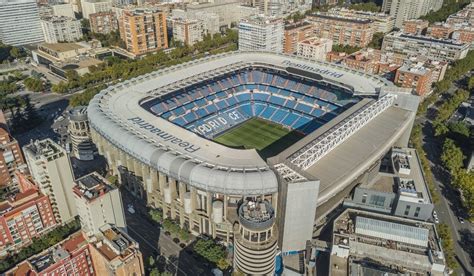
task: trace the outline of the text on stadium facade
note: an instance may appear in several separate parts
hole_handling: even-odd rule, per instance
[[[178,138],[173,135],[166,132],[148,123],[141,118],[139,117],[135,117],[133,118],[129,118],[128,120],[139,126],[141,128],[147,130],[163,140],[177,145],[182,148],[186,151],[192,153],[193,153],[200,149],[201,148],[194,145],[182,140],[183,139]]]
[[[286,60],[282,62],[285,65],[294,67],[300,69],[313,72],[316,73],[326,75],[337,78],[344,76],[344,74],[335,72],[327,69],[322,69],[311,66],[292,62],[290,60]]]

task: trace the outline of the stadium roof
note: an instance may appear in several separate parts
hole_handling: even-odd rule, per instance
[[[239,194],[262,194],[275,192],[279,189],[276,175],[254,149],[249,150],[233,149],[208,140],[193,133],[149,112],[140,106],[140,103],[175,90],[168,87],[187,85],[199,81],[195,78],[211,78],[213,74],[230,70],[237,66],[244,67],[255,65],[283,69],[290,67],[320,75],[323,81],[352,90],[356,94],[377,95],[383,86],[392,86],[393,84],[380,78],[333,64],[303,60],[293,56],[259,52],[236,52],[212,56],[161,70],[110,87],[97,94],[88,107],[88,114],[91,126],[111,143],[146,164],[177,179],[203,189],[217,192]]]

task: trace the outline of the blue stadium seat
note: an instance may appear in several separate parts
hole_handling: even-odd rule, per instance
[[[300,116],[300,117],[292,126],[292,128],[297,129],[298,129],[302,127],[311,120],[306,117],[302,116]]]
[[[182,117],[188,122],[191,122],[197,119],[197,115],[196,117],[195,113],[191,112],[187,114]]]
[[[312,112],[311,113],[312,116],[319,117],[323,115],[324,113],[324,111],[318,108],[314,108]]]
[[[255,103],[253,107],[254,111],[254,115],[256,116],[260,116],[261,113],[265,110],[266,106],[266,104]]]
[[[266,74],[265,72],[265,75],[263,83],[267,84],[271,84],[273,76],[273,75],[267,72]]]
[[[169,111],[164,113],[160,116],[162,117],[166,119],[167,119],[173,114]]]
[[[205,117],[205,116],[209,115],[209,114],[206,109],[202,108],[200,108],[195,111],[195,112],[199,118]]]
[[[302,131],[305,133],[310,133],[317,129],[323,124],[315,120],[313,120],[308,124],[303,127]]]
[[[285,103],[286,99],[280,97],[274,96],[270,96],[270,97],[269,101],[274,104],[279,105],[283,105]]]
[[[285,96],[289,96],[290,95],[289,91],[288,91],[284,89],[280,89],[278,93],[279,94]]]
[[[310,114],[312,110],[312,107],[308,105],[304,104],[300,102],[300,103],[297,104],[295,108],[297,110],[307,114]]]
[[[283,119],[282,124],[283,124],[289,127],[291,127],[300,117],[300,116],[292,112],[291,112]]]
[[[294,108],[296,104],[297,103],[293,100],[287,100],[284,105],[286,107],[290,109],[294,109]]]
[[[183,126],[187,124],[185,120],[181,117],[178,117],[174,119],[173,122],[174,123],[178,125]]]
[[[211,114],[217,111],[218,109],[214,104],[210,104],[212,105],[209,105],[205,107],[206,109],[209,113],[210,114]]]
[[[227,96],[227,94],[225,92],[221,91],[219,92],[218,92],[214,95],[218,98],[226,98]]]
[[[245,86],[248,88],[246,89],[253,90],[257,88],[257,86],[253,84],[249,84]]]
[[[249,104],[244,104],[241,106],[240,107],[241,111],[246,114],[246,115],[250,117],[254,116],[252,109],[252,108],[251,104],[247,103]]]
[[[255,100],[262,101],[266,102],[269,96],[268,94],[258,93],[253,93],[253,99]]]
[[[221,100],[221,101],[216,102],[216,106],[220,109],[223,109],[229,107],[229,106],[225,100]]]
[[[260,116],[266,119],[270,119],[270,118],[276,110],[276,108],[275,107],[268,105],[270,106],[267,106],[265,110],[260,114]]]
[[[283,109],[279,108],[273,115],[270,119],[275,122],[279,123],[285,118],[288,113],[288,111]]]
[[[237,100],[236,100],[235,96],[231,96],[233,97],[227,98],[227,100],[226,100],[229,105],[229,106],[233,106],[237,104]],[[248,97],[249,98],[250,98],[249,94]]]

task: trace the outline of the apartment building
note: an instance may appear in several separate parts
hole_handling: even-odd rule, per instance
[[[253,51],[257,50],[262,51],[267,51],[279,53],[283,53],[284,24],[282,19],[278,18],[258,16],[255,16],[250,18],[241,20],[238,27],[239,29],[239,50],[246,51]]]
[[[96,242],[91,242],[90,246],[90,250],[93,260],[94,267],[97,275],[113,275],[117,276],[140,275],[145,275],[145,273],[142,254],[139,249],[139,244],[130,237],[127,233],[112,225],[105,225],[100,228],[100,233],[98,233]]]
[[[430,59],[440,61],[453,61],[464,58],[469,50],[470,45],[466,43],[461,43],[453,40],[437,39],[425,36],[410,35],[399,32],[396,32],[385,35],[382,46],[382,51],[400,53],[408,56],[417,55],[424,56]]]
[[[366,47],[371,42],[373,34],[376,30],[372,20],[366,19],[360,19],[336,16],[326,13],[316,13],[308,17],[310,22],[314,24],[315,35],[322,38],[332,39],[334,44],[343,45],[347,45],[359,47]]]
[[[103,12],[93,13],[89,15],[90,26],[93,33],[96,33],[107,34],[113,31],[117,31],[118,29],[118,23],[117,18],[115,13],[111,11],[107,12]]]
[[[119,190],[111,186],[110,182],[95,172],[75,180],[76,184],[73,189],[75,201],[82,227],[82,229],[86,235],[90,237],[95,235],[100,232],[99,228],[106,224],[112,224],[126,232],[126,228],[125,217]]]
[[[402,66],[406,57],[405,55],[391,52],[384,52],[376,49],[366,48],[349,55],[340,53],[331,53],[327,55],[329,62],[338,62],[350,68],[372,74],[382,75],[390,79],[393,79],[396,70],[401,66]]]
[[[171,18],[180,18],[190,20],[198,20],[202,22],[205,34],[209,34],[213,35],[219,33],[220,33],[220,19],[218,15],[212,12],[198,11],[194,12],[190,11],[186,11],[181,9],[173,9],[171,13]]]
[[[297,44],[302,41],[314,36],[314,26],[310,22],[304,21],[299,22],[290,24],[286,24],[284,28],[284,39],[283,53],[294,54],[297,50]]]
[[[41,27],[38,7],[35,0],[0,0],[0,41],[5,44],[16,46],[39,43],[44,41],[43,33]]]
[[[112,1],[106,0],[81,0],[81,4],[82,14],[84,19],[90,19],[90,14],[92,14],[102,12],[107,12],[112,10]]]
[[[49,198],[41,193],[35,188],[33,188],[17,194],[0,203],[0,256],[4,256],[12,252],[16,252],[23,247],[29,245],[34,238],[38,238],[47,232],[51,230],[56,226],[56,222]]]
[[[430,93],[432,89],[432,83],[431,70],[423,66],[423,64],[413,64],[409,63],[405,64],[397,70],[395,78],[394,83],[399,85],[405,88],[412,88],[417,95],[422,96],[426,95]]]
[[[56,221],[63,223],[70,221],[77,215],[77,210],[75,205],[73,193],[74,179],[73,173],[69,157],[64,149],[50,139],[37,140],[23,147],[23,149],[27,163],[34,180],[37,184],[41,192],[49,197],[55,216]]]
[[[439,23],[439,22],[430,26],[427,31],[427,35],[438,39],[449,39],[454,31],[454,27],[449,24],[443,23]]]
[[[73,5],[69,3],[63,3],[59,4],[59,3],[51,6],[53,15],[56,16],[60,17],[62,16],[71,18],[75,19],[74,8],[73,10]]]
[[[124,10],[119,23],[121,37],[125,43],[127,51],[135,55],[140,55],[168,48],[167,26],[166,21],[166,15],[162,10],[155,8],[135,8]]]
[[[94,275],[96,274],[94,269],[89,244],[82,232],[78,232],[56,246],[49,249],[29,259],[27,267],[31,268],[26,275]]]
[[[412,19],[408,20],[404,20],[402,28],[403,33],[414,35],[424,35],[426,32],[429,26],[429,22],[425,20],[417,19]]]
[[[170,21],[173,33],[173,37],[176,41],[180,41],[189,46],[193,45],[197,42],[202,41],[205,33],[204,28],[204,23],[200,20],[196,20],[177,18],[172,18]]]
[[[297,56],[312,60],[321,61],[325,61],[327,53],[331,51],[333,43],[331,39],[313,37],[302,41],[297,43]]]
[[[25,165],[25,161],[18,143],[18,141],[13,138],[8,131],[3,128],[0,128],[0,188],[10,185],[15,176],[15,171],[20,167]]]
[[[380,12],[375,12],[361,11],[344,8],[333,8],[328,11],[329,14],[340,17],[344,17],[356,19],[367,19],[373,21],[375,28],[375,32],[387,33],[393,30],[395,23],[395,18],[388,14]]]
[[[81,39],[83,35],[80,21],[69,17],[60,17],[55,16],[47,18],[41,18],[41,27],[43,31],[44,35],[44,39],[46,43],[71,42]]]

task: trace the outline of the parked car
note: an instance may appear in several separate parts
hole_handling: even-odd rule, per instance
[[[458,217],[460,223],[463,224],[464,223],[464,219],[462,217]]]

